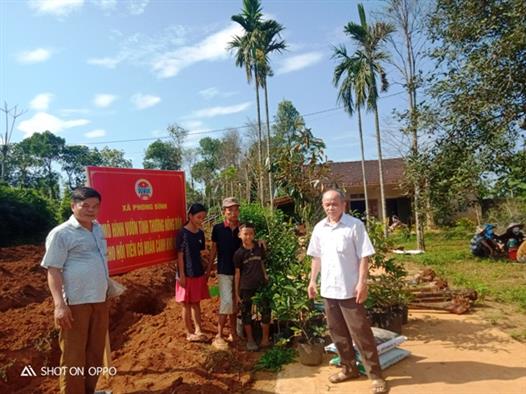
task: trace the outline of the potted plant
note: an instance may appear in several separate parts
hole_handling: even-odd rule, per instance
[[[298,300],[297,318],[293,323],[292,328],[297,345],[298,350],[299,360],[302,364],[312,366],[321,364],[324,351],[324,338],[326,334],[326,326],[324,317],[322,313],[314,307],[314,302],[305,296],[305,300]]]
[[[402,324],[407,321],[407,306],[410,301],[410,292],[406,289],[405,280],[407,272],[401,263],[397,263],[393,258],[387,258],[386,254],[390,250],[392,246],[389,239],[384,236],[383,229],[380,222],[370,220],[368,228],[370,238],[375,248],[376,253],[371,260],[370,266],[371,274],[369,277],[369,287],[368,298],[365,303],[365,307],[370,321],[372,325],[378,327],[401,333],[402,329]]]

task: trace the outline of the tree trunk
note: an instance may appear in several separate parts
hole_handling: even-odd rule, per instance
[[[271,138],[270,131],[269,114],[268,95],[267,81],[266,80],[264,85],[265,101],[266,119],[267,137],[266,141],[267,155],[267,165],[265,166],[268,173],[269,194],[270,208],[273,211],[273,184],[272,173],[270,170],[271,163],[270,156],[270,140]]]
[[[262,143],[261,120],[260,108],[259,89],[259,83],[257,73],[257,67],[254,72],[255,74],[256,99],[257,109],[258,138],[258,144],[257,142],[258,152],[258,168],[259,192],[259,196],[261,204],[264,205],[264,191],[262,165]]]
[[[362,175],[364,191],[365,205],[365,210],[367,225],[369,225],[369,207],[368,198],[367,183],[365,169],[365,157],[364,150],[363,135],[361,115],[361,111],[359,107],[357,109],[358,117],[359,135],[360,141],[361,155],[361,159]]]
[[[383,226],[384,231],[384,235],[387,236],[387,218],[385,200],[384,184],[383,171],[383,163],[381,143],[381,135],[379,123],[379,119],[378,108],[375,101],[374,105],[375,125],[376,133],[378,160],[379,175],[380,189],[381,213],[381,219]]]

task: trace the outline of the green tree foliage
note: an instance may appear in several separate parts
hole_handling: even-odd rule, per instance
[[[320,210],[319,200],[324,186],[330,183],[329,176],[329,169],[324,151],[325,145],[321,139],[315,137],[310,128],[302,128],[293,130],[290,134],[288,143],[276,148],[275,159],[271,167],[277,187],[286,195],[290,196],[294,201],[297,218],[300,222],[313,223]]]
[[[116,149],[110,149],[109,147],[105,147],[100,150],[94,149],[95,153],[95,157],[96,161],[99,161],[99,165],[108,167],[125,168],[132,168],[132,164],[131,160],[125,159],[124,155],[124,151]],[[95,163],[90,165],[96,165]]]
[[[43,196],[35,190],[14,188],[4,185],[0,185],[0,216],[2,219],[2,226],[0,226],[0,246],[6,246],[19,243],[36,242],[42,242],[46,235],[57,223],[55,215],[56,207],[56,203],[48,198]]]
[[[430,20],[429,29],[436,46],[431,55],[438,61],[440,73],[430,92],[434,100],[433,112],[436,143],[430,155],[430,170],[433,175],[430,186],[433,205],[451,214],[455,207],[439,207],[453,197],[461,199],[455,204],[462,206],[474,199],[480,201],[485,197],[498,195],[508,196],[521,194],[524,175],[520,152],[524,150],[524,132],[526,113],[526,35],[526,3],[521,0],[510,0],[483,2],[472,0],[451,1],[439,0]]]
[[[257,123],[258,138],[257,139],[259,196],[262,204],[264,200],[263,191],[263,161],[261,115],[259,89],[264,88],[267,130],[267,165],[270,161],[270,131],[267,78],[273,75],[268,56],[274,52],[282,52],[286,47],[285,41],[281,39],[281,33],[285,28],[274,20],[264,20],[260,0],[243,0],[242,12],[230,18],[243,28],[243,35],[234,37],[228,46],[229,50],[235,51],[235,62],[237,66],[245,69],[247,83],[254,81],[256,93]],[[269,171],[269,183],[270,201],[273,201],[273,185],[272,176]]]
[[[519,125],[524,127],[526,118],[526,58],[524,54],[526,49],[526,3],[521,0],[481,1],[473,0],[462,0],[453,2],[448,0],[438,0],[430,21],[430,32],[437,46],[432,55],[439,63],[443,72],[442,77],[435,85],[433,91],[443,110],[449,114],[451,119],[444,124],[465,136],[476,137],[487,137],[483,140],[492,140],[500,133],[513,133]]]
[[[250,222],[255,225],[257,239],[266,239],[268,248],[266,261],[270,282],[262,295],[255,300],[257,305],[261,296],[271,300],[272,310],[278,320],[290,322],[291,328],[305,328],[307,315],[313,319],[321,315],[310,308],[312,303],[308,298],[306,288],[309,280],[310,264],[309,260],[301,250],[298,238],[295,234],[294,227],[290,222],[286,221],[282,212],[278,210],[272,212],[269,208],[264,208],[257,204],[247,204],[240,207],[240,221],[245,222]]]
[[[283,99],[279,104],[274,118],[274,123],[272,127],[273,128],[274,138],[273,144],[276,146],[284,145],[288,144],[295,130],[301,129],[306,126],[303,118],[291,101]]]
[[[187,130],[176,124],[172,124],[167,127],[167,131],[170,137],[170,140],[165,142],[158,139],[147,147],[144,158],[143,163],[144,168],[150,169],[173,170],[179,170],[182,168],[183,160],[183,144],[188,132]]]
[[[149,169],[174,170],[179,170],[182,164],[179,158],[179,149],[170,142],[166,142],[159,140],[157,140],[148,146],[145,153],[143,163],[144,168]]]
[[[97,166],[101,165],[101,159],[96,150],[91,150],[87,147],[82,145],[66,145],[63,149],[60,159],[62,163],[62,170],[66,173],[67,181],[67,185],[71,190],[77,187],[84,185],[86,182],[86,174],[85,167],[90,165]]]
[[[32,155],[36,163],[42,170],[45,181],[45,188],[48,196],[55,199],[59,197],[59,175],[53,168],[53,164],[58,163],[65,147],[65,139],[56,136],[52,133],[48,131],[41,133],[35,133],[27,139],[27,143],[29,146],[29,151]]]

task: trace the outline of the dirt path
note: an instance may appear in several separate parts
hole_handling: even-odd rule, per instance
[[[411,313],[410,320],[404,328],[404,333],[409,340],[401,346],[413,353],[410,357],[393,366],[385,372],[391,388],[390,394],[419,394],[423,393],[436,394],[517,394],[526,392],[526,345],[515,340],[475,315],[454,315],[443,313],[416,311]],[[279,373],[276,385],[276,392],[285,394],[294,393],[310,394],[319,393],[370,393],[369,382],[365,379],[333,385],[328,382],[327,377],[336,371],[335,367],[328,366],[329,356],[321,367],[306,367],[299,364],[291,364]]]

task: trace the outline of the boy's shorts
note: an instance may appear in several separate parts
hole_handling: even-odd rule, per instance
[[[219,314],[229,315],[234,313],[233,290],[234,276],[230,275],[218,274],[218,284],[220,300]]]

